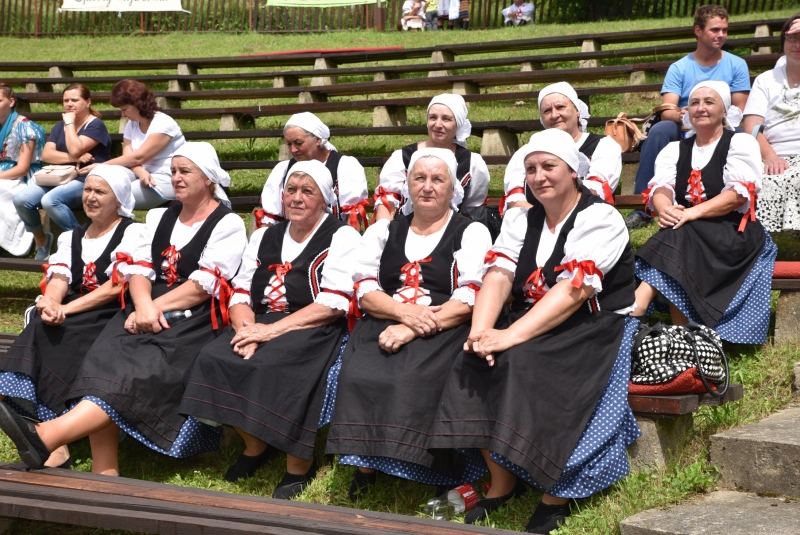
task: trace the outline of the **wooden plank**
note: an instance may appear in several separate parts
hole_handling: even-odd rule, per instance
[[[716,397],[710,394],[699,394],[699,401],[700,405],[718,406],[727,403],[737,401],[743,398],[744,394],[743,385],[739,384],[730,384],[725,394],[721,397]]]
[[[44,262],[29,259],[11,258],[0,258],[0,270],[9,270],[31,272],[42,272],[42,263]]]
[[[634,413],[645,415],[678,415],[689,414],[696,411],[699,405],[698,395],[694,394],[687,395],[661,396],[650,396],[628,395],[628,401],[630,406]]]
[[[772,284],[772,290],[793,291],[800,291],[800,279],[773,279]]]

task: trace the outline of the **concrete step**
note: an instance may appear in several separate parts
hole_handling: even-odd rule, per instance
[[[774,498],[760,497],[756,494],[731,491],[717,491],[703,497],[694,502],[665,509],[654,509],[637,514],[620,522],[621,535],[800,535],[800,502],[787,501],[782,498]]]
[[[718,486],[725,488],[784,496],[800,497],[800,407],[794,406],[759,421],[729,430],[711,437],[710,459],[718,468],[722,476]]]

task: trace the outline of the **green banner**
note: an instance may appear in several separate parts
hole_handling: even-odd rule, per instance
[[[267,0],[267,6],[297,7],[314,8],[343,7],[355,5],[374,4],[378,3],[378,0]]]

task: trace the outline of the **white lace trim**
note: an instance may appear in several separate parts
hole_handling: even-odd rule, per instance
[[[46,280],[49,281],[54,274],[58,274],[66,276],[68,284],[72,284],[72,275],[71,270],[65,267],[61,266],[49,266],[46,276]]]
[[[122,263],[117,266],[119,274],[123,276],[125,282],[129,282],[131,275],[141,275],[146,277],[151,281],[155,281],[155,273],[154,269],[142,266],[134,265],[130,265],[126,263]],[[107,276],[112,276],[113,265],[112,263],[107,272]]]
[[[508,205],[513,202],[518,202],[520,201],[527,202],[526,194],[522,193],[514,193],[514,194],[507,196],[505,200],[505,204],[503,208],[504,211],[508,210]]]
[[[494,261],[484,264],[483,273],[483,277],[488,272],[489,268],[493,267],[497,267],[508,271],[512,274],[515,274],[517,266],[514,262],[506,258],[498,256]]]
[[[457,300],[462,302],[470,306],[474,306],[475,299],[476,293],[474,289],[468,286],[461,286],[454,291],[451,297],[451,300]]]
[[[253,306],[252,301],[249,294],[235,293],[231,298],[228,306],[231,307],[237,304],[244,304],[252,308]]]
[[[196,281],[209,295],[212,295],[217,298],[219,297],[219,289],[215,293],[214,289],[217,279],[213,274],[199,270],[194,270],[187,279]]]
[[[382,289],[379,284],[377,280],[364,280],[359,286],[357,293],[357,298],[359,301],[368,293],[374,291],[381,291]]]
[[[322,291],[315,298],[314,302],[335,310],[341,310],[347,312],[349,309],[349,300],[340,295],[329,292]]]

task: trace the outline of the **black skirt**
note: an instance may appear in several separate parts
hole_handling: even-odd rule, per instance
[[[671,277],[682,287],[704,324],[710,326],[716,325],[728,307],[762,252],[766,238],[762,225],[757,221],[748,221],[743,232],[737,232],[741,214],[734,213],[724,217],[694,220],[677,229],[662,229],[654,235],[636,252],[636,256],[657,270]]]
[[[429,452],[429,442],[431,427],[449,371],[468,336],[470,328],[469,322],[427,338],[418,338],[406,345],[396,354],[388,354],[379,348],[378,337],[385,328],[397,322],[366,316],[353,331],[343,356],[343,364],[338,381],[336,405],[327,440],[327,453],[384,457],[411,462],[433,469],[446,475],[452,475],[450,457],[442,452]]]
[[[611,312],[600,312],[594,316],[579,311],[551,331],[496,355],[495,364],[492,368],[480,357],[462,351],[451,369],[433,426],[431,448],[485,448],[499,454],[525,470],[547,492],[559,478],[604,391],[620,347],[625,323],[625,317]],[[498,328],[505,328],[525,314],[522,310],[499,319]]]
[[[39,313],[35,312],[31,321],[0,360],[0,371],[24,373],[32,379],[36,386],[37,397],[46,407],[58,415],[68,408],[67,399],[72,384],[88,350],[103,330],[107,322],[121,310],[118,301],[113,301],[103,306],[67,317],[64,323],[58,326],[47,325],[43,322]],[[64,304],[80,298],[79,293],[65,297]]]
[[[336,360],[345,331],[346,324],[343,318],[328,325],[316,328],[291,331],[260,345],[253,356],[246,360],[232,352],[230,343],[235,333],[229,326],[220,337],[201,351],[187,376],[186,389],[180,408],[181,413],[234,426],[282,451],[303,459],[311,459],[327,383],[327,372]],[[286,317],[282,312],[257,315],[257,322],[263,324],[274,323]]]
[[[124,330],[125,320],[132,309],[130,305],[111,319],[88,352],[67,397],[74,400],[93,395],[104,401],[145,437],[164,450],[169,450],[186,418],[178,411],[184,388],[184,376],[200,349],[213,341],[216,335],[211,326],[210,313],[211,306],[209,300],[191,309],[192,316],[179,320],[157,334],[150,333],[133,335]]]

